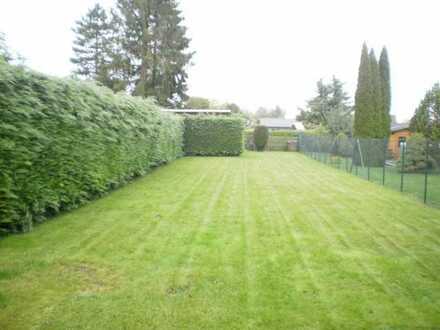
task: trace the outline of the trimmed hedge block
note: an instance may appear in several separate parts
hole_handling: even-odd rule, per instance
[[[244,121],[239,117],[202,116],[187,116],[185,119],[184,150],[186,155],[215,156],[238,156],[243,152],[244,136]]]
[[[33,225],[61,211],[75,208],[147,172],[153,167],[169,162],[183,155],[183,119],[172,115],[162,113],[153,101],[113,94],[110,90],[85,82],[52,78],[22,68],[0,63],[0,233],[26,231]]]

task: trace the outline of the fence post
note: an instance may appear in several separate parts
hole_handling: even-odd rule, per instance
[[[353,172],[354,157],[355,151],[355,143],[353,137],[351,137],[352,143],[352,152],[351,157],[350,174],[354,173]]]
[[[369,161],[371,149],[371,141],[369,138],[368,142],[367,151],[365,158],[366,158],[367,166],[367,181],[370,181],[370,165]]]
[[[402,148],[401,155],[401,164],[402,162],[401,171],[401,180],[400,191],[403,192],[404,188],[404,170],[405,162],[406,146],[405,142],[403,143],[401,143],[401,150]]]
[[[387,139],[385,137],[384,142],[384,150],[383,169],[383,173],[382,184],[385,185],[386,166],[387,151],[388,143]]]
[[[425,173],[424,192],[424,202],[426,205],[427,201],[427,196],[428,178],[428,172],[429,150],[429,141],[427,138],[426,142],[425,161]]]

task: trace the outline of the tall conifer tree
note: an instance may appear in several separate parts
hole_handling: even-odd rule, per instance
[[[182,25],[183,20],[175,0],[118,0],[117,6],[119,15],[125,28],[125,49],[133,67],[133,94],[141,96],[155,96],[162,106],[176,106],[187,98],[186,93],[187,88],[186,83],[187,77],[186,68],[192,57],[192,53],[187,52],[190,40],[186,36],[186,28]]]
[[[91,10],[78,24],[74,30],[77,35],[74,48],[75,56],[72,60],[77,66],[77,74],[88,78],[97,80],[116,91],[125,89],[135,95],[145,97],[154,96],[162,106],[180,106],[187,97],[186,93],[187,87],[187,69],[193,54],[188,49],[190,40],[186,36],[187,32],[176,0],[117,0],[116,6],[109,19],[104,9],[98,5]]]
[[[111,88],[109,73],[109,68],[110,60],[109,56],[110,38],[110,27],[108,17],[104,8],[97,3],[81,20],[76,23],[76,27],[72,30],[76,33],[73,50],[75,55],[71,60],[76,66],[75,73],[86,78],[98,81]]]
[[[369,117],[370,123],[370,131],[368,136],[372,138],[382,138],[387,136],[385,130],[385,126],[384,105],[382,93],[381,79],[380,75],[379,66],[373,49],[371,49],[369,54],[370,68],[370,94],[371,112]]]
[[[387,76],[384,64],[384,74],[382,74],[382,67],[378,63],[373,49],[369,50],[364,42],[361,58],[361,63],[359,69],[358,84],[355,97],[355,110],[354,135],[363,138],[383,138],[388,137],[390,129],[390,122],[389,107],[390,102],[389,71]],[[384,55],[380,57],[384,63],[388,62]],[[382,77],[389,77],[386,80]],[[385,84],[387,80],[389,85]]]
[[[367,44],[364,42],[362,49],[361,58],[358,75],[357,89],[355,95],[355,108],[354,131],[354,135],[357,137],[369,137],[371,130],[371,115],[372,111],[371,96],[371,83],[370,62]]]
[[[382,94],[383,98],[384,116],[385,117],[384,122],[385,127],[384,128],[384,133],[388,136],[390,132],[391,118],[391,89],[390,68],[388,54],[386,47],[383,47],[380,57],[379,63],[379,67],[381,79]]]

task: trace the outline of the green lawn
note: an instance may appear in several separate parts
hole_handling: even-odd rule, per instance
[[[227,329],[364,328],[407,329],[440,327],[440,210],[427,207],[415,199],[332,168],[296,153],[248,153],[238,158],[184,158],[162,168],[98,201],[39,226],[30,234],[9,237],[0,241],[0,329]]]
[[[383,184],[383,167],[371,167],[369,176],[367,167],[360,167],[351,169],[351,159],[331,156],[327,154],[320,154],[318,160],[334,167],[346,171],[352,170],[352,174],[356,175],[363,178],[379,184]],[[403,173],[403,192],[424,201],[425,185],[425,173]],[[436,171],[428,174],[426,203],[429,205],[440,208],[440,173]],[[385,186],[400,191],[401,189],[401,172],[395,167],[387,166],[385,172]]]

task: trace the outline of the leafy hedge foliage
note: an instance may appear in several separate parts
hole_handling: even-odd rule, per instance
[[[273,130],[270,132],[270,136],[273,137],[289,137],[294,138],[298,136],[298,132],[294,130]]]
[[[3,62],[0,65],[0,232],[28,231],[33,225],[61,211],[72,209],[113,189],[146,172],[153,167],[173,160],[182,155],[183,135],[183,122],[180,118],[161,113],[153,101],[114,94],[109,90],[88,83],[51,78],[22,68],[11,66]]]
[[[267,127],[263,126],[256,126],[254,130],[253,139],[254,137],[254,143],[257,151],[263,151],[265,148],[267,144],[269,137],[269,131]]]
[[[243,151],[244,127],[244,122],[242,118],[238,117],[204,116],[187,116],[185,119],[184,150],[187,155],[216,156],[239,156]]]
[[[435,153],[432,152],[432,143],[430,143],[431,147],[428,147],[426,138],[420,133],[416,133],[408,138],[405,150],[406,151],[403,165],[403,157],[401,156],[397,164],[397,168],[401,171],[409,173],[425,171],[426,170],[434,170],[438,168],[438,164],[433,156]]]

